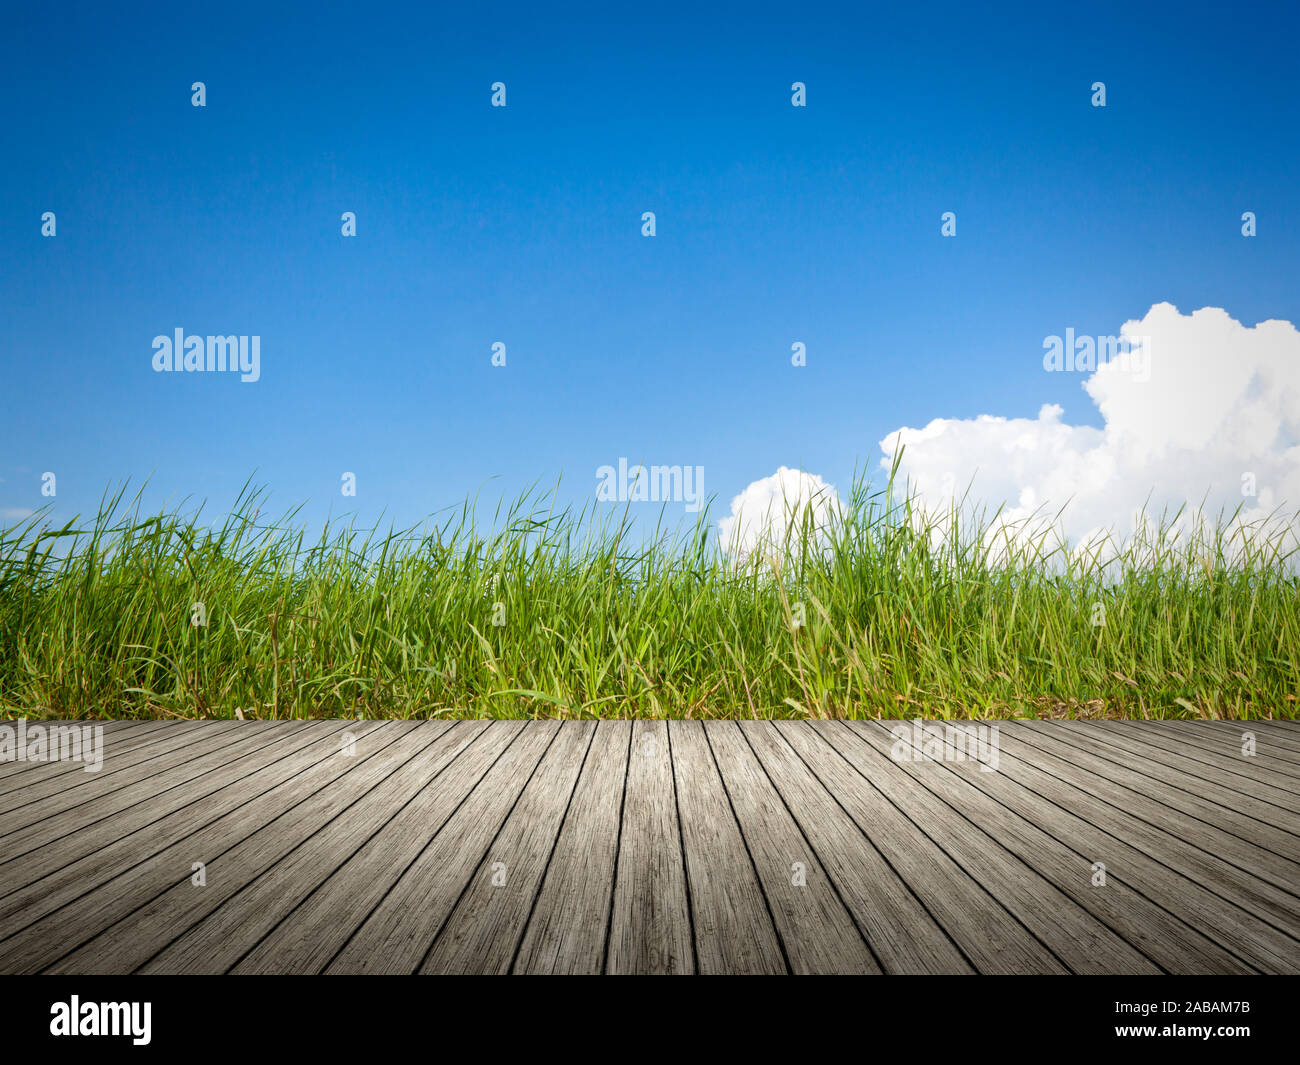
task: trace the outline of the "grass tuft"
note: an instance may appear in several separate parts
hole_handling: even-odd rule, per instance
[[[1123,546],[1072,552],[1042,536],[1007,536],[994,521],[927,518],[910,498],[859,481],[829,527],[815,529],[805,513],[783,542],[737,556],[720,551],[708,519],[632,539],[626,511],[557,508],[554,493],[527,492],[481,526],[473,502],[442,519],[403,532],[336,523],[310,539],[293,511],[268,522],[263,491],[246,486],[229,515],[214,525],[176,511],[143,516],[139,497],[107,496],[92,522],[52,528],[39,515],[0,534],[0,711],[32,717],[318,718],[323,717],[970,717],[1296,717],[1300,704],[1300,587],[1282,538],[1244,535],[1231,521],[1186,531],[1174,520],[1155,524]]]

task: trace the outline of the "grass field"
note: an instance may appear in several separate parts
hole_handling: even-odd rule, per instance
[[[1235,540],[1224,525],[1186,540],[1167,522],[1110,558],[1072,556],[1043,543],[1012,542],[995,561],[977,535],[936,534],[907,500],[858,482],[842,519],[830,531],[799,527],[779,551],[753,552],[739,561],[721,552],[706,515],[693,526],[632,536],[626,511],[554,509],[553,494],[532,492],[486,519],[469,504],[416,530],[379,532],[345,525],[310,535],[291,512],[269,523],[261,516],[265,495],[247,488],[228,517],[208,524],[201,513],[144,515],[138,497],[108,496],[94,520],[51,529],[39,515],[0,534],[0,711],[12,716],[231,717],[859,717],[878,716],[1203,717],[1298,716],[1300,693],[1300,582],[1282,539]]]

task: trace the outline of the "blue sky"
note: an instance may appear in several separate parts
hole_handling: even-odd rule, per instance
[[[1246,326],[1270,318],[1300,321],[1300,80],[1295,75],[1296,7],[1179,4],[1133,11],[1133,4],[1043,5],[691,5],[612,14],[604,4],[545,11],[543,5],[390,6],[168,5],[151,9],[51,4],[7,11],[0,62],[6,164],[0,174],[0,511],[40,507],[42,472],[57,473],[56,517],[92,510],[106,486],[152,476],[152,500],[207,499],[219,510],[255,470],[277,504],[412,522],[483,489],[491,497],[563,475],[566,499],[592,497],[597,467],[619,461],[700,465],[719,517],[734,494],[783,465],[808,469],[843,487],[892,429],[991,413],[1023,419],[1056,402],[1072,425],[1103,424],[1078,376],[1042,372],[1043,337],[1065,331],[1110,335],[1157,303],[1220,307]],[[152,372],[152,339],[175,330],[261,336],[261,379]],[[357,474],[356,499],[339,496],[342,472]],[[341,212],[357,213],[357,237],[340,235]],[[1243,239],[1240,217],[1255,211],[1260,235]],[[1107,107],[1091,107],[1092,82],[1106,82]],[[807,84],[807,107],[791,107],[792,82]],[[942,212],[956,212],[957,236],[940,236]],[[489,106],[494,81],[506,83],[507,107]],[[191,107],[192,82],[206,83],[207,107]],[[507,344],[506,368],[489,364],[494,341]],[[656,236],[641,236],[641,212],[656,212]],[[807,366],[790,366],[793,342],[807,344]],[[57,236],[40,235],[44,211],[56,212]]]

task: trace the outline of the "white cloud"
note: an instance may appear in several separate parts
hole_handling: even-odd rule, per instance
[[[6,520],[21,521],[31,516],[35,513],[32,509],[19,507],[0,507],[0,520]]]
[[[922,429],[901,428],[880,442],[887,470],[901,442],[904,447],[899,470],[929,513],[944,513],[969,486],[969,501],[993,511],[1005,503],[1001,524],[1039,532],[1053,523],[1075,547],[1108,531],[1121,540],[1135,531],[1135,517],[1144,506],[1149,519],[1185,506],[1188,525],[1242,508],[1239,523],[1259,522],[1277,510],[1288,520],[1300,504],[1300,334],[1290,322],[1271,320],[1248,329],[1217,307],[1182,315],[1169,303],[1160,303],[1141,320],[1125,323],[1121,334],[1148,338],[1149,374],[1125,371],[1118,363],[1102,364],[1081,383],[1103,416],[1103,428],[1065,424],[1060,406],[1044,405],[1035,418],[935,419]],[[1252,477],[1256,495],[1243,494]]]
[[[816,475],[783,466],[772,476],[753,482],[731,502],[731,514],[718,523],[721,545],[731,553],[744,556],[759,548],[771,549],[781,544],[793,524],[802,527],[805,520],[811,520],[815,529],[824,531],[844,510],[835,488]]]
[[[1102,428],[1065,423],[1061,406],[1045,404],[1033,419],[984,415],[971,419],[935,419],[922,428],[901,427],[880,442],[883,469],[889,471],[900,442],[904,447],[898,471],[931,521],[950,512],[954,500],[962,497],[988,519],[1002,506],[998,527],[1019,539],[1049,532],[1064,537],[1075,551],[1105,541],[1108,534],[1120,541],[1184,506],[1183,529],[1241,510],[1237,523],[1273,535],[1283,530],[1295,543],[1295,515],[1300,506],[1300,332],[1288,321],[1269,320],[1250,329],[1215,307],[1184,315],[1167,302],[1153,306],[1143,319],[1124,323],[1122,336],[1145,338],[1141,350],[1149,364],[1103,362],[1080,382],[1100,412]],[[806,500],[809,493],[823,488],[823,513],[840,509],[834,490],[815,475],[782,467],[774,476],[753,483],[732,502],[731,515],[719,525],[724,545],[738,532],[743,550],[783,527],[778,499]],[[1145,506],[1146,524],[1136,521]]]

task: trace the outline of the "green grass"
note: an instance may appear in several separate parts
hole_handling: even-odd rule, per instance
[[[119,490],[84,527],[49,528],[40,515],[0,534],[0,711],[32,717],[629,717],[1297,716],[1300,692],[1300,583],[1280,540],[1234,540],[1226,525],[1181,541],[1167,522],[1108,561],[1072,558],[1042,542],[1012,544],[999,564],[980,548],[980,532],[934,536],[907,500],[858,482],[842,521],[820,536],[804,524],[777,555],[754,553],[738,563],[719,552],[710,522],[632,536],[626,511],[555,509],[552,494],[531,492],[481,523],[471,504],[415,530],[382,532],[344,525],[310,536],[292,512],[272,522],[262,520],[263,494],[246,489],[227,518],[212,524],[176,511],[148,517]],[[207,625],[192,624],[194,603],[205,605]]]

